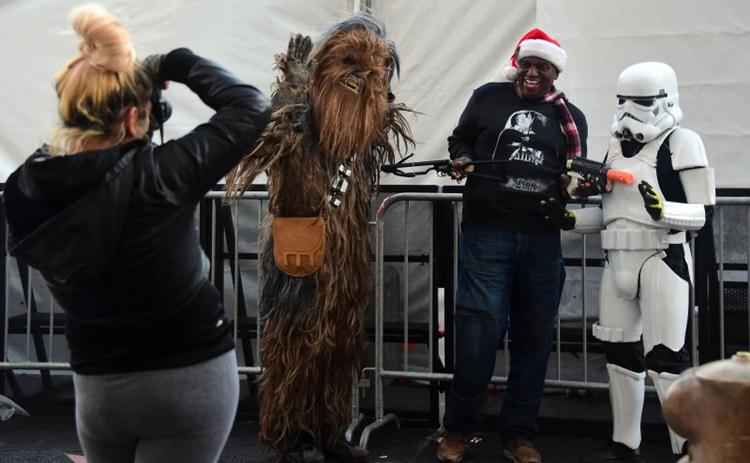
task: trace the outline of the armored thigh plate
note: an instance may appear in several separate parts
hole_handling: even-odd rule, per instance
[[[656,254],[660,254],[660,251],[650,250],[627,251],[615,250],[608,251],[608,259],[614,282],[618,294],[622,299],[632,300],[638,298],[639,282],[639,278],[642,267],[645,261]]]

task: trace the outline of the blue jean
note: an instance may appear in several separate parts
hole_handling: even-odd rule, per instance
[[[565,275],[561,254],[560,232],[538,233],[509,232],[492,225],[463,224],[459,258],[455,324],[456,353],[454,378],[448,396],[445,423],[447,431],[467,433],[475,430],[490,380],[494,370],[498,344],[510,328],[510,369],[507,390],[500,415],[500,430],[507,437],[520,436],[532,439],[537,430],[537,417],[542,399],[548,359],[552,346],[555,322]]]

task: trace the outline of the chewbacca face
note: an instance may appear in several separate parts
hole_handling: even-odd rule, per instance
[[[336,31],[325,40],[313,57],[313,67],[311,87],[311,97],[314,115],[319,132],[320,146],[325,154],[343,160],[356,153],[364,153],[366,149],[384,129],[388,107],[389,84],[395,63],[393,50],[382,37],[364,26],[356,26],[350,29]]]

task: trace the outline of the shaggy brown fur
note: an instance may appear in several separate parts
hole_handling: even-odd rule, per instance
[[[397,63],[395,48],[369,18],[355,17],[332,30],[309,56],[311,45],[309,38],[293,37],[286,55],[277,55],[276,60],[281,76],[274,90],[272,119],[256,149],[246,157],[228,179],[230,196],[240,194],[260,172],[267,171],[270,197],[269,216],[290,217],[322,216],[326,218],[326,254],[321,270],[308,278],[293,278],[279,271],[273,259],[271,235],[267,226],[261,261],[262,282],[261,305],[264,327],[261,346],[264,371],[261,380],[261,440],[283,452],[295,447],[301,434],[309,436],[322,448],[332,445],[350,421],[353,373],[359,369],[359,359],[363,351],[362,316],[367,303],[371,279],[368,238],[368,212],[372,194],[378,183],[380,166],[394,162],[396,155],[413,143],[404,113],[408,108],[390,101],[389,82]],[[350,161],[353,171],[350,186],[338,210],[329,206],[326,198],[330,184],[341,161]]]

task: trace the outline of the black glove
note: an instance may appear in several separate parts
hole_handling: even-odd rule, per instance
[[[657,221],[661,219],[663,215],[663,201],[661,195],[656,191],[653,188],[647,181],[641,181],[638,187],[640,193],[643,199],[646,210],[653,220]]]
[[[554,226],[563,230],[571,230],[575,228],[576,218],[574,213],[565,208],[565,206],[558,200],[552,197],[545,200],[541,200],[539,204],[543,215],[546,222]]]
[[[195,54],[189,48],[177,48],[162,56],[161,60],[154,59],[155,62],[154,67],[158,67],[158,74],[156,74],[156,81],[162,83],[168,81],[172,81],[180,83],[185,83],[192,67],[198,61],[202,58]],[[150,56],[145,59],[148,60]]]

